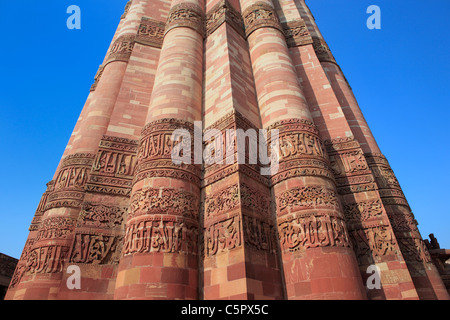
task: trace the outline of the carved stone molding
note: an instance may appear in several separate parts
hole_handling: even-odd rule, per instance
[[[190,220],[182,220],[172,217],[156,216],[150,217],[146,216],[143,220],[139,220],[128,223],[123,248],[123,254],[126,255],[137,253],[181,253],[198,254],[198,226]]]
[[[42,246],[37,248],[33,248],[28,255],[28,257],[24,271],[26,273],[36,274],[47,273],[54,273],[63,272],[63,267],[65,262],[68,258],[70,248],[66,246],[56,245],[51,245],[47,246]]]
[[[91,168],[91,172],[85,189],[89,192],[102,193],[117,195],[129,195],[131,192],[132,182],[134,175],[137,159],[138,141],[110,136],[104,136],[99,144],[99,149],[95,157]]]
[[[59,216],[50,217],[42,221],[37,232],[37,234],[34,240],[37,241],[48,240],[63,239],[67,239],[72,233],[74,229],[75,225],[75,220],[71,218],[67,217]]]
[[[320,62],[329,62],[336,63],[334,56],[333,56],[331,51],[324,39],[317,37],[312,37],[313,41],[313,47]]]
[[[248,7],[242,14],[244,22],[246,35],[248,38],[251,33],[260,28],[274,28],[282,32],[283,30],[279,21],[278,15],[273,7],[264,2],[256,2],[256,3]]]
[[[172,152],[174,147],[179,143],[185,143],[184,139],[181,141],[172,141],[172,135],[175,130],[186,130],[193,138],[194,134],[194,125],[186,121],[175,119],[161,119],[150,123],[145,126],[142,131],[142,137],[139,144],[138,159],[138,163],[136,169],[136,173],[133,180],[133,184],[144,179],[154,177],[167,177],[184,180],[192,182],[196,185],[200,185],[200,180],[201,170],[199,165],[182,163],[179,165],[174,163],[172,159]],[[194,142],[191,138],[191,163],[194,163]]]
[[[120,257],[123,240],[123,236],[98,234],[85,232],[87,233],[76,233],[72,249],[70,253],[70,263],[78,263],[99,265],[110,264],[118,264]]]
[[[151,46],[157,48],[161,48],[163,43],[165,28],[165,23],[147,17],[143,17],[137,33],[136,39],[136,43]]]
[[[303,19],[293,21],[281,23],[288,47],[295,47],[307,45],[313,43],[312,38]]]
[[[196,31],[204,38],[205,33],[204,14],[202,9],[196,5],[188,3],[180,3],[172,8],[169,13],[169,16],[166,24],[165,35],[171,30],[175,28],[181,27],[185,27],[190,28]]]
[[[398,255],[398,244],[396,239],[391,228],[384,226],[375,226],[370,228],[354,230],[350,232],[350,236],[352,240],[355,252],[358,257],[373,257],[391,255]]]
[[[413,261],[425,263],[429,263],[433,261],[432,260],[428,250],[426,247],[425,243],[422,239],[406,238],[402,238],[398,240],[403,255],[408,262]]]
[[[312,122],[301,119],[289,119],[274,123],[267,129],[270,131],[275,129],[279,131],[279,163],[278,172],[272,176],[271,183],[274,185],[290,178],[305,176],[314,176],[326,178],[334,181],[334,177],[329,166],[328,156],[323,143],[319,135],[317,128]],[[273,143],[270,138],[268,143]]]
[[[363,222],[376,217],[380,217],[384,213],[383,206],[381,200],[371,200],[367,201],[364,201],[351,204],[344,205],[344,213],[347,223],[358,223]]]
[[[199,201],[198,197],[188,191],[172,189],[173,188],[147,188],[145,189],[134,192],[131,198],[130,210],[128,217],[129,220],[136,217],[144,215],[164,214],[182,216],[197,219],[199,212]]]
[[[254,210],[260,214],[265,216],[269,213],[270,205],[270,200],[266,194],[266,196],[244,183],[232,185],[222,190],[215,192],[214,194],[208,195],[204,201],[205,218],[216,217],[222,213],[226,213],[239,207]]]
[[[288,212],[287,210],[307,209],[321,207],[325,207],[335,209],[340,209],[340,203],[334,190],[321,186],[308,186],[306,187],[298,187],[287,190],[276,197],[277,207],[277,214],[282,215]]]
[[[135,43],[135,35],[123,35],[116,39],[111,47],[106,60],[104,66],[109,63],[115,61],[121,61],[128,62],[133,50]]]
[[[120,228],[122,225],[128,209],[128,207],[108,206],[100,203],[84,202],[78,220],[77,227],[85,227],[102,228],[109,229]]]
[[[208,36],[218,29],[222,24],[226,22],[238,32],[241,36],[245,36],[243,20],[241,14],[236,10],[233,7],[228,0],[222,0],[213,7],[206,15],[206,36]]]
[[[282,251],[302,251],[310,248],[323,247],[351,247],[351,245],[345,223],[341,218],[333,216],[327,216],[311,215],[303,217],[301,216],[288,216],[283,218],[278,221],[278,232]]]
[[[242,246],[243,241],[242,236],[242,219],[240,215],[236,215],[214,223],[206,227],[203,234],[204,241],[203,248],[205,256],[211,256],[237,248]]]
[[[411,210],[407,201],[403,193],[400,185],[397,179],[386,158],[382,154],[376,153],[369,153],[365,155],[369,166],[372,171],[379,189],[380,195],[385,205],[404,206],[410,211]]]

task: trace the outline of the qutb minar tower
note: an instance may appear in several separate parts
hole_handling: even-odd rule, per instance
[[[383,299],[449,299],[448,293],[419,232],[416,221],[393,171],[377,145],[347,81],[303,0],[131,0],[127,6],[57,170],[41,200],[30,227],[30,233],[7,294],[6,299]],[[228,134],[240,130],[244,132],[278,132],[277,144],[269,133],[267,144],[278,157],[277,170],[262,174],[263,161],[234,161],[240,151],[238,137]],[[172,139],[175,130],[203,137],[198,153],[198,142],[192,142],[192,158],[227,142],[222,162],[173,162],[173,150],[181,146],[190,147],[181,139]],[[80,289],[68,288],[71,266],[79,267],[81,279]],[[378,273],[381,286],[368,289],[367,282],[373,272]],[[250,145],[254,138],[248,133],[244,147],[245,160],[253,156]]]

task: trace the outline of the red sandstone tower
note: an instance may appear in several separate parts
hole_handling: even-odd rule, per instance
[[[394,299],[450,299],[419,233],[416,222],[393,171],[379,149],[348,84],[303,0],[131,0],[127,5],[106,57],[97,74],[90,93],[56,173],[43,196],[30,227],[30,233],[7,295],[8,299]],[[175,164],[171,156],[178,143],[170,138],[177,128],[194,135],[216,128],[226,141],[226,129],[257,129],[278,130],[279,169],[270,176],[260,174],[261,163]],[[70,290],[67,286],[68,266],[80,267],[81,289]],[[377,265],[381,278],[381,288],[370,290],[366,285],[370,265]],[[236,143],[231,150],[231,160],[236,159],[239,150]],[[200,148],[216,143],[217,135]]]

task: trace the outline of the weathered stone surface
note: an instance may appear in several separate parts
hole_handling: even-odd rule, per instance
[[[6,299],[420,299],[450,299],[440,275],[448,281],[448,252],[422,240],[416,221],[393,170],[379,149],[346,80],[304,0],[188,0],[133,0],[128,3],[61,161],[41,200],[29,228],[30,233],[10,283]],[[81,288],[74,290],[67,287],[69,265],[80,269]],[[379,270],[381,288],[369,290],[367,269],[374,266]],[[270,174],[263,174],[267,162],[262,155],[279,166],[269,166]],[[200,136],[200,141],[183,140],[186,135]],[[174,161],[174,154],[186,160],[181,164]],[[265,133],[269,144],[262,142]],[[179,135],[173,139],[175,129]]]

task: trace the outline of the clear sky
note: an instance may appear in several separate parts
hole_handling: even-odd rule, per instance
[[[387,157],[419,222],[419,228],[424,238],[433,232],[442,246],[450,249],[450,210],[446,202],[450,187],[449,161],[450,145],[447,133],[450,95],[449,26],[450,0],[435,0],[426,2],[399,0],[307,0],[319,26],[335,57],[345,74],[382,151]],[[86,99],[98,68],[103,59],[127,0],[67,0],[50,1],[22,0],[18,1],[0,1],[2,44],[0,52],[0,105],[2,113],[0,120],[0,141],[3,154],[0,158],[2,189],[0,201],[3,205],[0,218],[0,252],[18,258],[28,235],[28,228],[47,182],[51,180]],[[368,5],[378,5],[381,9],[381,30],[369,30],[366,26]],[[81,30],[67,30],[67,7],[77,4],[81,9]]]

